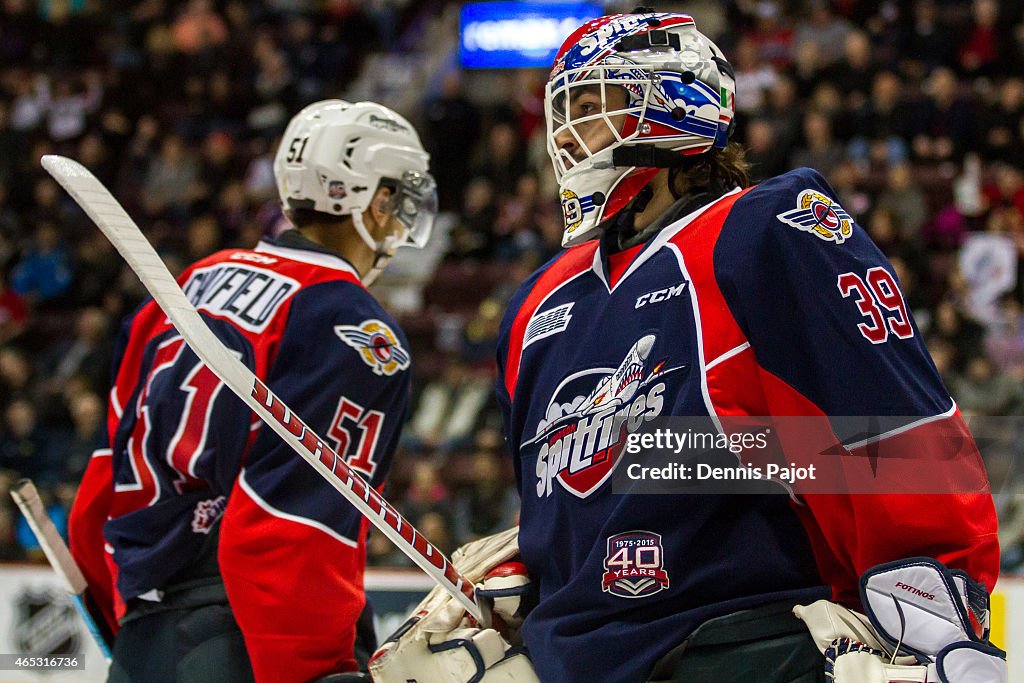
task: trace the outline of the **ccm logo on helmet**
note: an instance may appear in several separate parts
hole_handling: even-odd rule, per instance
[[[686,280],[674,286],[646,293],[638,297],[635,304],[635,309],[638,309],[650,303],[651,304],[659,303],[680,295],[685,291],[688,283]]]
[[[915,587],[898,581],[895,585],[896,589],[901,589],[928,600],[934,600],[935,596],[936,595],[927,593]]]

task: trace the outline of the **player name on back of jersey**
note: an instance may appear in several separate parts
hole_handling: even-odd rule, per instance
[[[262,331],[277,309],[289,296],[299,289],[299,282],[276,272],[244,264],[225,262],[194,270],[182,289],[196,308],[230,320],[245,330],[256,332]]]

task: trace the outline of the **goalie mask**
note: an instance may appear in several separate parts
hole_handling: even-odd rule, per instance
[[[274,160],[274,172],[281,202],[285,209],[309,209],[335,216],[351,215],[356,232],[376,256],[373,267],[362,279],[366,285],[371,284],[399,246],[423,247],[428,241],[437,210],[436,185],[428,170],[429,157],[410,123],[392,110],[371,102],[350,103],[342,100],[325,100],[306,107],[291,120],[283,136]],[[381,186],[391,189],[389,212],[401,225],[400,232],[376,241],[365,225],[362,215]]]
[[[558,52],[544,95],[548,150],[559,185],[564,217],[563,246],[570,246],[596,237],[602,224],[624,209],[661,169],[683,164],[686,156],[726,147],[733,119],[735,83],[732,69],[717,46],[697,30],[693,19],[687,15],[656,13],[605,16],[584,24],[566,40]]]

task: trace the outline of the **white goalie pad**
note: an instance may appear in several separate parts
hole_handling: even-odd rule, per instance
[[[930,680],[928,667],[917,665],[896,665],[888,663],[888,658],[884,657],[882,652],[846,638],[842,638],[833,642],[832,646],[825,651],[825,668],[826,678],[834,683],[926,683]]]
[[[390,641],[370,661],[370,672],[374,683],[537,683],[538,679],[529,660],[520,648],[511,648],[494,629],[462,628],[450,632],[429,634],[426,638],[415,637]]]
[[[434,588],[404,625],[380,647],[370,660],[369,669],[375,683],[537,683],[538,679],[524,649],[510,646],[497,631],[469,619],[464,608],[439,588]],[[518,556],[518,526],[500,533],[465,545],[452,554],[452,563],[469,580],[479,585],[493,568]]]
[[[835,647],[837,641],[846,640],[859,644],[868,649],[882,653],[888,662],[892,655],[892,648],[877,635],[866,616],[846,608],[841,605],[825,600],[818,600],[810,605],[804,606],[796,606],[792,612],[806,624],[819,650],[828,657],[828,650]],[[916,665],[916,657],[903,655],[895,658],[894,664],[905,665]]]

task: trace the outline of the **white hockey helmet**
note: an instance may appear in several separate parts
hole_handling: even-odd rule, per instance
[[[377,256],[373,268],[362,280],[370,285],[399,246],[424,247],[428,240],[437,211],[436,183],[428,171],[429,157],[412,125],[397,113],[379,104],[368,102],[351,103],[335,99],[317,102],[306,107],[291,119],[282,138],[274,160],[274,175],[284,209],[309,209],[336,216],[351,215],[356,231]],[[392,189],[391,210],[403,227],[402,233],[376,241],[365,227],[363,216],[378,188],[383,185]]]
[[[735,88],[733,70],[718,47],[698,30],[691,16],[681,14],[643,13],[604,16],[584,24],[566,39],[556,56],[545,94],[547,147],[559,185],[564,217],[563,246],[570,246],[599,236],[600,226],[624,209],[661,169],[684,164],[688,156],[726,147],[732,129]],[[601,135],[588,137],[597,128]]]

